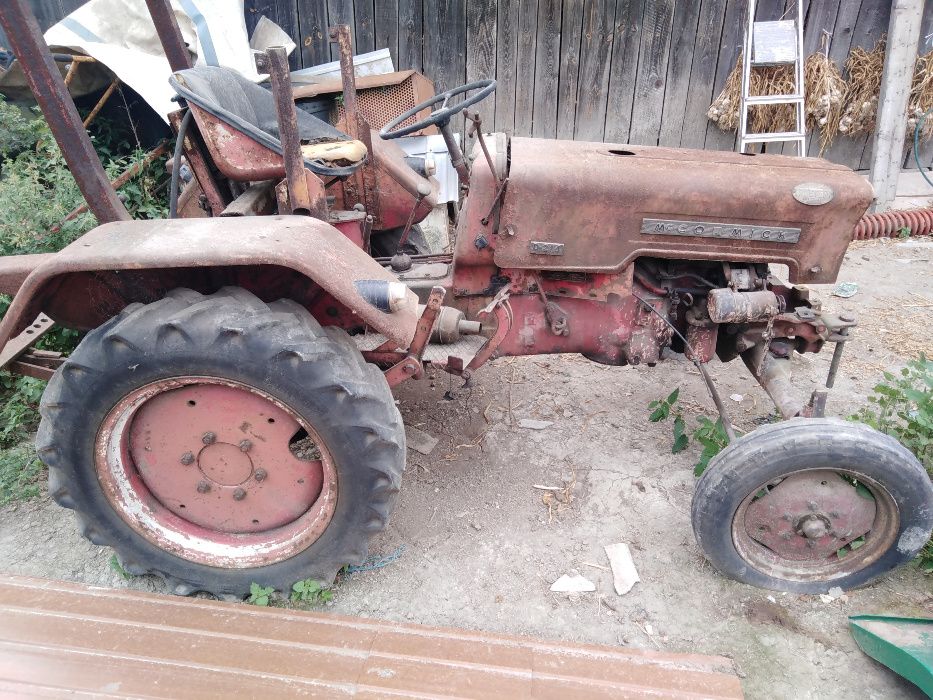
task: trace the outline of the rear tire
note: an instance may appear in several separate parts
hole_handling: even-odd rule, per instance
[[[267,304],[240,288],[227,288],[208,296],[180,288],[154,304],[134,304],[87,336],[50,381],[42,400],[36,450],[49,468],[49,492],[56,502],[76,512],[82,534],[95,544],[112,546],[130,574],[157,574],[178,595],[204,591],[219,595],[245,595],[253,582],[287,592],[295,581],[312,578],[329,583],[343,565],[363,562],[371,535],[384,530],[398,491],[405,460],[405,436],[401,417],[381,371],[366,362],[343,330],[322,327],[302,306],[287,300]],[[196,420],[210,421],[211,431],[194,445],[186,432],[187,404]],[[311,457],[296,456],[292,443],[301,432],[288,437],[296,425],[313,438]],[[321,480],[318,495],[295,495],[312,487],[283,478],[296,470]],[[235,463],[247,471],[230,480],[222,470]],[[233,420],[243,405],[252,417]],[[186,551],[185,538],[199,544]],[[183,498],[172,495],[185,483]],[[263,504],[262,515],[249,513]]]
[[[933,527],[933,484],[916,457],[896,440],[861,424],[835,419],[796,419],[757,429],[734,442],[712,459],[698,482],[691,507],[695,538],[708,560],[726,576],[762,588],[800,593],[825,593],[830,587],[853,588],[870,582],[913,558],[930,538]],[[861,547],[849,549],[849,542],[863,540]]]

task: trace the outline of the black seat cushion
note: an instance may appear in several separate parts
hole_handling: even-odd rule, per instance
[[[190,102],[278,153],[282,153],[278,127],[277,114],[272,92],[252,82],[233,69],[214,66],[198,66],[175,73],[169,80],[177,94]],[[317,143],[350,140],[348,136],[331,125],[302,110],[297,110],[298,131],[302,143]],[[327,176],[346,176],[355,171],[363,161],[343,167],[336,167],[324,161],[305,159],[306,166],[314,173]]]

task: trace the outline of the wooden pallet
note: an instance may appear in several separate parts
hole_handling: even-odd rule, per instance
[[[717,657],[573,644],[316,613],[254,607],[241,604],[158,595],[37,579],[0,576],[0,697],[60,697],[64,696],[187,698],[217,697],[260,698],[297,697],[330,698],[344,697],[571,698],[740,698],[743,692],[729,660]]]

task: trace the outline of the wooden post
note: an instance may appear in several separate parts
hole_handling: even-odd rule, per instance
[[[894,0],[891,11],[884,68],[877,117],[877,124],[872,157],[871,181],[876,193],[875,210],[886,210],[895,197],[898,177],[900,173],[906,129],[906,113],[918,46],[924,0]]]

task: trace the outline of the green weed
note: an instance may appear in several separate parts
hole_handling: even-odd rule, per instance
[[[310,578],[296,582],[292,587],[292,591],[291,598],[292,602],[300,602],[312,605],[317,605],[329,602],[333,599],[333,592],[318,581]]]
[[[246,600],[248,604],[265,607],[269,605],[271,596],[274,592],[274,587],[264,587],[254,582],[250,584],[250,593]]]
[[[133,579],[133,575],[126,571],[121,564],[116,554],[110,556],[109,565],[111,569],[125,580]]]
[[[882,381],[874,387],[872,395],[868,397],[868,404],[849,419],[867,424],[879,431],[892,436],[913,452],[933,479],[933,361],[922,354],[919,358],[912,360],[897,374],[885,372]],[[920,568],[927,572],[933,572],[933,539],[924,548],[918,557]]]
[[[11,448],[0,450],[0,507],[13,501],[29,499],[39,495],[40,491],[38,483],[43,472],[43,467],[35,452],[34,447],[29,443],[22,443]]]
[[[673,438],[671,450],[672,454],[676,454],[686,449],[689,445],[691,437],[702,446],[702,450],[694,469],[694,475],[699,476],[703,473],[711,458],[720,452],[728,443],[728,438],[722,424],[721,420],[713,421],[704,416],[697,417],[698,424],[692,432],[688,435],[686,422],[676,405],[679,397],[679,387],[664,398],[650,402],[648,408],[652,411],[648,418],[652,422],[662,422],[672,415],[674,416],[672,427]]]

